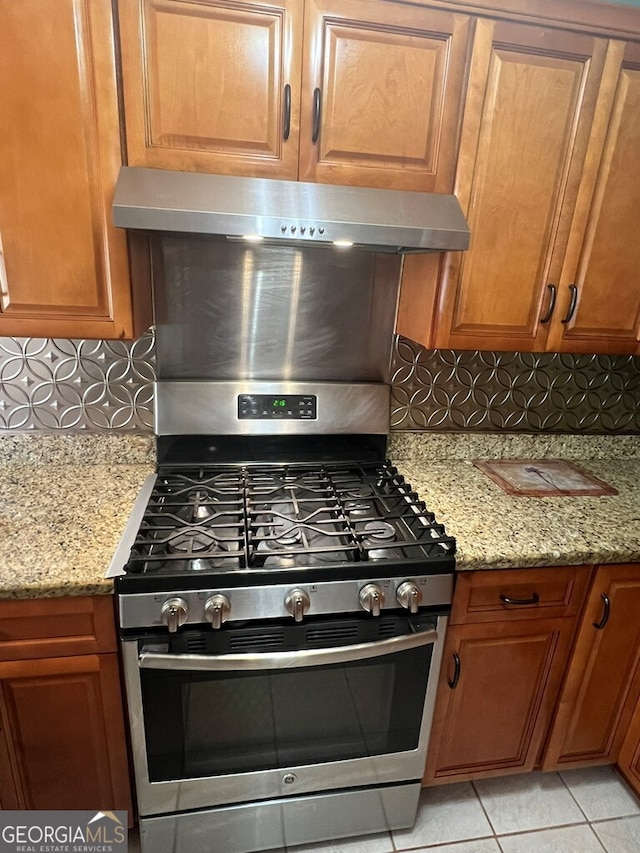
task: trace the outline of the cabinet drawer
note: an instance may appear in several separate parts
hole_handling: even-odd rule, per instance
[[[461,624],[508,621],[515,619],[536,619],[574,616],[581,609],[592,573],[592,567],[577,566],[513,570],[495,570],[460,573],[456,576],[456,587],[450,624]]]
[[[116,650],[115,624],[112,595],[89,597],[70,597],[13,601],[8,600],[0,601],[0,661],[35,659],[45,657],[93,654]]]

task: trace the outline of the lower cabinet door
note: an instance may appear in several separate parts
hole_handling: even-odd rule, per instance
[[[449,627],[444,656],[424,782],[432,784],[528,771],[536,765],[559,689],[575,627],[573,619],[541,619]]]
[[[103,654],[0,663],[0,689],[8,767],[13,766],[17,778],[18,800],[25,809],[53,810],[62,809],[131,810],[130,792],[117,654]]]
[[[23,807],[15,777],[15,764],[9,744],[7,740],[6,729],[5,716],[0,697],[0,810],[6,810],[10,809],[15,810]]]
[[[640,703],[636,706],[636,710],[619,755],[618,767],[636,793],[640,796]]]
[[[599,566],[586,604],[544,758],[543,769],[549,770],[599,764],[615,764],[640,694],[640,567],[636,564]]]

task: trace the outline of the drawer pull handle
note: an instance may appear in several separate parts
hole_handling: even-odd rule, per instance
[[[561,324],[568,324],[572,319],[576,309],[578,293],[578,288],[574,284],[570,284],[569,288],[571,296],[570,299],[570,305],[567,314],[565,318],[561,320]]]
[[[532,605],[538,604],[540,600],[538,595],[535,591],[530,598],[524,599],[518,599],[512,598],[502,594],[500,594],[499,598],[504,604],[511,605],[523,606]]]
[[[549,303],[547,311],[545,315],[538,321],[542,324],[549,322],[554,312],[556,302],[557,292],[556,287],[552,284],[548,284],[547,287],[549,291]]]
[[[598,630],[602,630],[608,622],[610,615],[610,600],[608,596],[604,593],[601,594],[601,599],[603,603],[603,613],[601,618],[599,622],[594,622],[592,626]]]
[[[312,143],[316,143],[318,140],[320,132],[321,110],[321,92],[320,88],[315,88],[313,95],[313,115],[312,138]]]
[[[289,139],[291,126],[291,88],[290,84],[286,84],[284,88],[284,113],[283,134],[283,138],[286,142]]]
[[[0,311],[8,308],[10,303],[9,289],[4,254],[1,233],[0,236]]]
[[[454,674],[452,679],[447,682],[449,687],[452,689],[456,688],[459,682],[461,665],[460,658],[458,654],[454,652],[453,654],[454,662]]]

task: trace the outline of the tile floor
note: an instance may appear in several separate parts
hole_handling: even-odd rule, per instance
[[[311,845],[305,845],[288,848],[291,853],[395,853],[400,850],[415,853],[605,853],[640,853],[640,803],[613,767],[597,767],[556,773],[534,773],[424,789],[416,822],[413,829]],[[129,849],[134,853],[139,849],[133,839]],[[226,852],[212,848],[212,853]]]

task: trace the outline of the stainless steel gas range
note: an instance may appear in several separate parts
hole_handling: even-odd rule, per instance
[[[136,531],[121,575],[116,581],[143,850],[158,853],[204,853],[211,850],[244,853],[334,837],[411,826],[415,817],[452,590],[455,546],[393,466],[386,462],[377,436],[351,435],[324,441],[317,459],[310,446],[303,460],[287,439],[264,446],[217,438],[213,457],[205,437],[162,441],[159,469],[135,510]],[[283,392],[259,400],[277,410],[295,403]],[[308,397],[321,407],[324,399],[310,386]]]
[[[148,853],[246,853],[409,826],[415,819],[453,585],[455,543],[386,457],[389,410],[388,374],[401,260],[397,254],[292,244],[272,245],[211,236],[178,234],[163,214],[154,227],[154,278],[159,380],[156,389],[157,474],[146,481],[109,571],[115,578],[143,852]],[[314,217],[314,233],[336,230],[334,219],[321,226]]]

